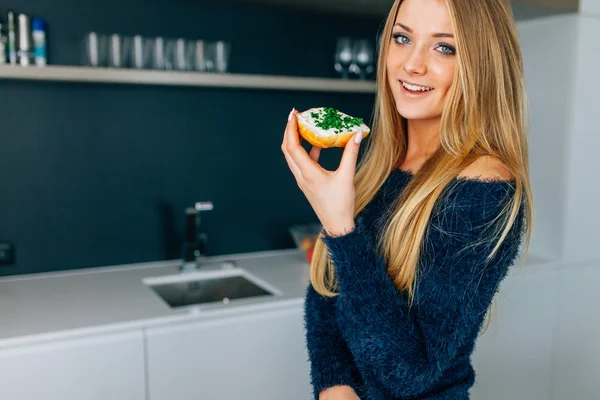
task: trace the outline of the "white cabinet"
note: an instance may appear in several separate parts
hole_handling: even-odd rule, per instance
[[[143,333],[140,331],[85,337],[0,350],[0,398],[4,400],[30,400],[34,399],[55,400],[75,399],[80,400],[145,400],[144,361],[144,350]]]
[[[496,297],[491,321],[484,334],[478,338],[472,358],[476,374],[476,382],[471,391],[471,400],[551,400],[551,380],[555,311],[558,306],[556,294],[561,291],[556,275],[551,273],[541,273],[510,277],[504,281],[500,295]],[[565,399],[581,399],[574,395]]]
[[[222,317],[216,320],[146,329],[149,397],[153,400],[191,399],[248,400],[305,400],[310,398],[309,367],[304,337],[303,311],[301,306],[289,309],[254,313],[242,316]]]
[[[600,400],[600,310],[598,306],[598,293],[600,286],[600,262],[596,261],[584,266],[563,269],[557,276],[558,285],[555,294],[557,300],[552,367],[552,381],[553,395],[552,400],[572,399],[583,400]]]

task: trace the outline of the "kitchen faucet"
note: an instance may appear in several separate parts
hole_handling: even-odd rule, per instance
[[[195,272],[200,265],[201,259],[206,256],[206,245],[208,238],[206,233],[199,232],[200,222],[200,213],[204,211],[209,211],[213,209],[213,203],[209,201],[207,202],[196,202],[194,206],[185,209],[185,231],[184,242],[182,248],[182,263],[179,268],[179,272]]]

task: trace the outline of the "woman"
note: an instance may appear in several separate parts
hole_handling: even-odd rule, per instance
[[[305,306],[306,334],[315,399],[467,399],[476,377],[470,359],[477,338],[499,286],[518,257],[522,240],[526,235],[529,248],[533,206],[529,178],[524,106],[523,65],[511,9],[508,0],[396,0],[386,21],[378,63],[377,95],[372,133],[355,175],[360,136],[348,142],[337,171],[325,171],[318,163],[320,149],[314,147],[308,155],[301,146],[293,109],[284,134],[282,149],[290,169],[324,227],[314,251]]]

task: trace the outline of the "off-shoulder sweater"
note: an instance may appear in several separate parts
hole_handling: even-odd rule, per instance
[[[447,187],[432,211],[419,260],[414,302],[410,309],[407,295],[397,290],[388,274],[384,260],[376,249],[375,238],[393,202],[415,175],[397,168],[390,175],[376,196],[355,219],[355,228],[338,236],[322,234],[338,280],[338,295],[330,298],[319,295],[309,283],[305,300],[305,328],[314,398],[324,389],[337,385],[350,385],[362,400],[405,399],[450,400],[469,399],[469,390],[475,382],[475,373],[470,360],[488,309],[503,280],[518,256],[524,231],[524,206],[495,256],[487,263],[486,259],[499,238],[492,238],[500,212],[514,194],[514,180],[489,180],[463,177],[455,178]],[[473,245],[488,237],[492,239],[481,244]]]

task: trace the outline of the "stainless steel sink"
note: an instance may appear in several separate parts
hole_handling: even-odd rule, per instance
[[[278,290],[261,281],[244,270],[239,268],[223,270],[191,272],[173,275],[155,277],[143,279],[145,283],[172,308],[219,302],[226,304],[233,300],[262,296],[272,296],[280,294]]]

